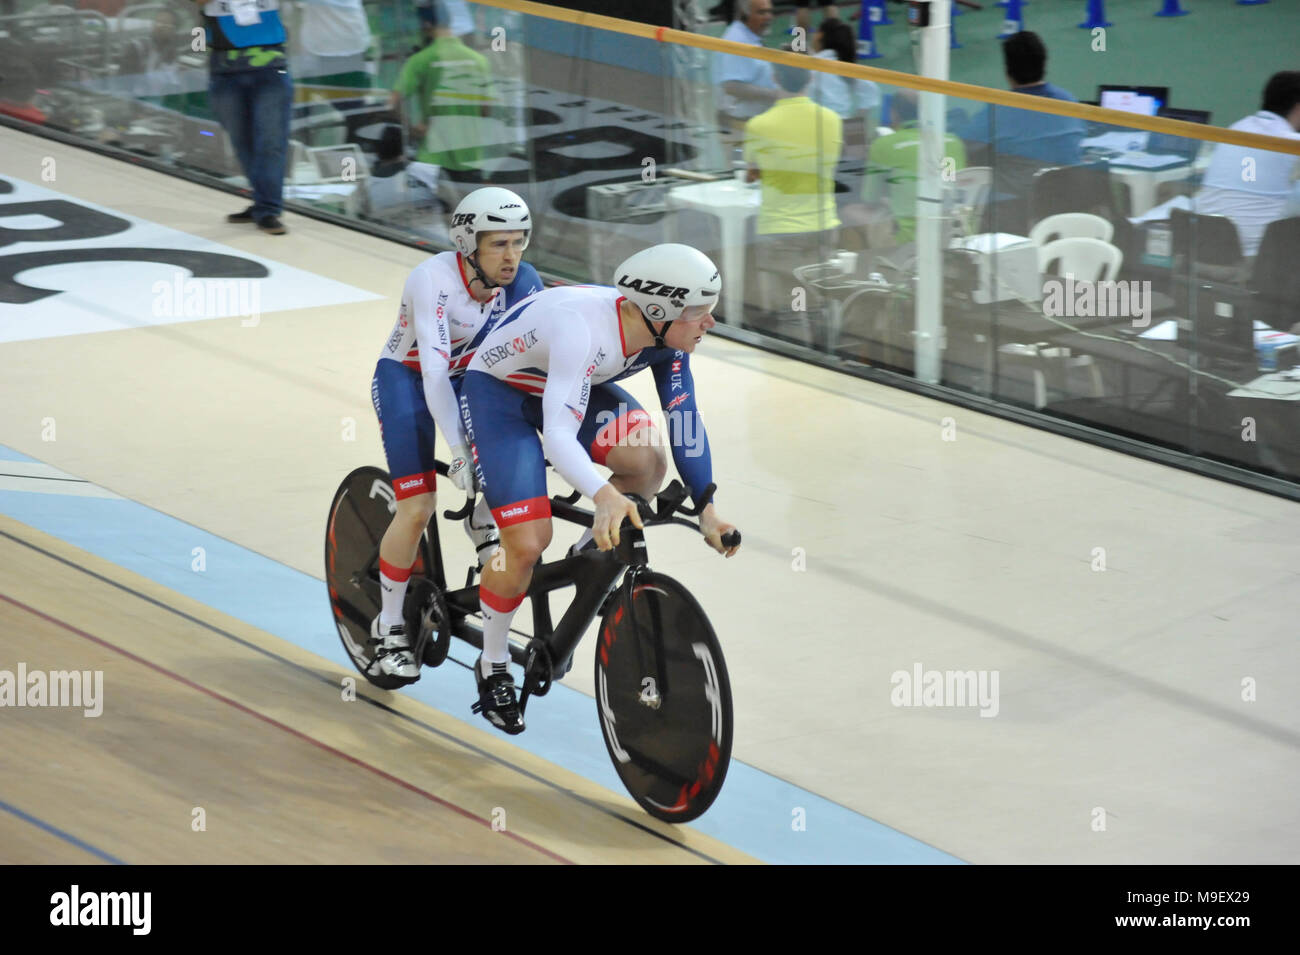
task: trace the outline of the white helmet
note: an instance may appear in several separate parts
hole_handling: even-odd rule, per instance
[[[531,221],[529,209],[523,199],[512,191],[499,187],[484,187],[471,192],[456,207],[451,220],[450,236],[458,251],[468,257],[477,252],[477,234],[493,231],[524,231],[525,249],[531,236]]]
[[[666,243],[653,246],[633,255],[621,264],[615,274],[615,286],[620,293],[638,307],[647,321],[670,322],[678,319],[684,310],[693,306],[717,304],[721,288],[721,282],[717,268],[709,258],[694,248],[682,244]]]

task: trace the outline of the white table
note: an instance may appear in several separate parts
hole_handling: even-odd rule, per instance
[[[1185,181],[1196,175],[1202,175],[1208,166],[1209,152],[1203,147],[1195,162],[1186,162],[1160,169],[1151,169],[1111,165],[1109,171],[1112,178],[1128,186],[1130,193],[1130,217],[1140,217],[1156,205],[1159,185],[1166,182]]]
[[[691,184],[673,188],[667,193],[666,202],[669,209],[690,209],[714,215],[720,220],[721,231],[723,300],[725,321],[738,325],[743,317],[745,280],[746,221],[758,212],[760,205],[760,188],[758,183],[745,184],[732,179]]]
[[[1273,372],[1259,377],[1243,387],[1228,392],[1228,396],[1277,400],[1300,401],[1300,378],[1286,373]]]

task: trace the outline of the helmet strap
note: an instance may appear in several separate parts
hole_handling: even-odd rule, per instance
[[[641,316],[647,328],[654,339],[655,347],[663,348],[666,347],[664,337],[668,328],[672,324],[672,320],[664,321],[660,331],[656,332],[650,320],[642,312]]]
[[[486,290],[490,291],[500,287],[497,283],[490,282],[487,277],[480,267],[477,261],[477,250],[472,254],[464,256],[465,261],[470,264],[478,281],[483,285]]]

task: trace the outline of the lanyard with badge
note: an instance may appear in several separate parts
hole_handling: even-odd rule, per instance
[[[238,26],[252,26],[261,23],[261,11],[278,9],[278,0],[209,0],[204,9],[205,14],[214,17],[229,15],[233,17]]]

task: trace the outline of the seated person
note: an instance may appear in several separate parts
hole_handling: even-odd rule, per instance
[[[920,130],[916,121],[916,101],[899,90],[891,99],[891,121],[895,132],[876,139],[871,146],[862,197],[869,205],[887,203],[892,212],[894,223],[894,245],[902,246],[915,240],[915,212],[920,152]],[[956,170],[966,166],[966,153],[961,139],[949,132],[945,137],[944,156],[951,161]]]
[[[870,138],[867,133],[871,128],[871,113],[880,106],[881,98],[879,86],[870,80],[852,79],[828,73],[813,72],[808,95],[817,104],[831,109],[845,121],[844,133],[846,142],[861,146]],[[856,38],[853,30],[846,22],[828,17],[823,21],[819,30],[812,35],[813,56],[856,65]]]
[[[758,237],[754,251],[755,270],[758,277],[760,309],[770,314],[776,313],[787,328],[782,335],[812,346],[813,340],[808,311],[795,311],[792,306],[793,267],[829,261],[836,246],[840,221],[836,208],[834,171],[842,149],[842,120],[832,111],[813,102],[806,93],[811,72],[782,64],[775,67],[776,80],[787,96],[746,124],[744,154],[749,167],[749,181],[762,181],[762,200],[757,222]],[[810,311],[819,305],[810,289],[803,304]]]
[[[1002,106],[984,107],[954,130],[971,147],[969,151],[976,165],[987,165],[993,168],[993,189],[989,209],[990,219],[998,231],[1026,234],[1031,223],[1029,206],[1034,176],[1041,169],[1056,166],[1074,166],[1082,161],[1081,143],[1086,131],[1082,119]],[[1004,66],[1011,91],[1068,102],[1078,102],[1071,93],[1045,80],[1047,52],[1040,38],[1033,32],[1023,31],[1007,38],[1003,44]]]
[[[1216,144],[1201,187],[1192,202],[1191,210],[1199,214],[1227,216],[1236,224],[1244,257],[1251,258],[1256,255],[1265,229],[1270,222],[1300,213],[1300,156],[1225,144]],[[1260,111],[1235,122],[1230,129],[1289,139],[1300,139],[1300,70],[1275,73],[1264,88]]]
[[[720,88],[718,103],[719,111],[732,128],[738,128],[747,120],[759,114],[784,95],[773,80],[773,65],[768,61],[727,54],[716,54],[714,62],[715,78]],[[736,0],[735,18],[722,35],[721,39],[762,47],[762,39],[773,19],[772,0]]]
[[[992,165],[1002,153],[1038,161],[1046,165],[1072,165],[1082,160],[1080,143],[1086,133],[1083,120],[1028,110],[997,106],[991,110],[986,106],[955,132],[968,142],[989,143],[992,132]],[[1069,102],[1079,102],[1071,93],[1045,80],[1046,48],[1035,32],[1023,31],[1007,38],[1003,44],[1004,63],[1010,89],[1014,92]]]

